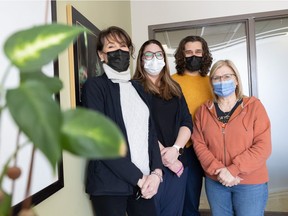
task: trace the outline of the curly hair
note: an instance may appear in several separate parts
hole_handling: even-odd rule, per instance
[[[198,36],[187,36],[180,41],[178,48],[177,48],[174,56],[175,58],[175,62],[176,66],[177,74],[182,75],[184,74],[186,62],[185,59],[185,55],[184,50],[185,52],[185,47],[186,43],[190,42],[194,42],[198,41],[201,42],[202,46],[203,53],[202,60],[202,65],[200,71],[200,75],[204,77],[209,73],[209,69],[211,65],[213,60],[212,55],[210,52],[207,42],[202,37]]]

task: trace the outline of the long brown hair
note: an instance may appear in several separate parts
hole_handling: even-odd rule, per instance
[[[204,77],[209,73],[209,69],[211,65],[213,60],[212,55],[210,52],[207,42],[201,37],[199,36],[187,36],[180,41],[178,48],[177,48],[174,56],[175,58],[175,62],[176,66],[177,74],[182,75],[184,74],[186,63],[185,59],[185,55],[184,50],[185,52],[185,47],[186,43],[191,42],[197,42],[195,41],[201,42],[202,46],[203,53],[202,60],[202,65],[200,69],[200,75]]]
[[[169,67],[167,61],[167,57],[163,47],[161,43],[155,39],[151,39],[151,40],[146,41],[141,47],[138,53],[136,68],[133,78],[135,80],[137,80],[141,82],[144,87],[145,91],[149,92],[150,93],[159,95],[162,99],[168,100],[172,98],[174,96],[181,97],[181,89],[179,85],[171,78]],[[160,47],[164,55],[164,59],[165,65],[159,75],[155,83],[155,84],[151,81],[147,74],[147,73],[144,68],[143,60],[142,59],[146,46],[150,45],[151,44],[155,44]]]

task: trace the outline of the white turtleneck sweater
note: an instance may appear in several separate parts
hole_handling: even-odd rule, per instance
[[[118,72],[113,69],[106,64],[103,64],[103,67],[108,78],[114,83],[118,83],[120,88],[120,101],[122,112],[122,114],[126,129],[129,145],[131,157],[131,161],[141,170],[143,174],[147,175],[150,173],[148,147],[149,109],[143,101],[129,80],[131,79],[131,75],[129,70],[122,72]]]

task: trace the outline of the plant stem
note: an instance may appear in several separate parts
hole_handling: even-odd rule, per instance
[[[0,174],[0,186],[2,183],[2,181],[7,171],[7,169],[9,165],[9,164],[14,157],[15,153],[16,155],[17,153],[16,149],[15,152],[9,157],[4,165],[2,172]],[[25,143],[19,147],[18,151],[22,148],[28,144],[30,143],[27,142]]]
[[[5,71],[0,84],[1,90],[0,88],[1,91],[1,95],[2,93],[2,87],[4,87],[5,82],[8,76],[10,70],[12,66],[11,64],[9,65],[8,66]]]
[[[13,154],[14,162],[14,166],[17,167],[17,161],[18,163],[17,158],[18,152],[20,148],[20,142],[19,144],[21,131],[19,130],[18,130],[16,142],[16,151],[14,155]],[[16,180],[15,178],[12,182],[11,192],[12,196],[13,197],[15,190],[15,180]]]
[[[29,170],[28,179],[26,189],[25,196],[26,198],[23,202],[22,208],[25,209],[29,209],[31,206],[32,201],[32,197],[31,196],[29,197],[31,187],[31,183],[32,179],[33,168],[35,153],[36,149],[34,145],[33,146],[31,158]]]

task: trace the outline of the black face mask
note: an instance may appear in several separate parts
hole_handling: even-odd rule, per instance
[[[118,50],[110,52],[107,52],[108,63],[106,64],[108,65],[115,70],[119,72],[122,72],[127,70],[129,66],[130,62],[130,56],[128,51],[124,51],[120,49],[118,49]]]
[[[190,56],[192,57],[188,57],[184,58],[186,59],[186,64],[185,66],[187,70],[192,71],[199,71],[201,69],[202,63],[202,57],[194,56]]]

